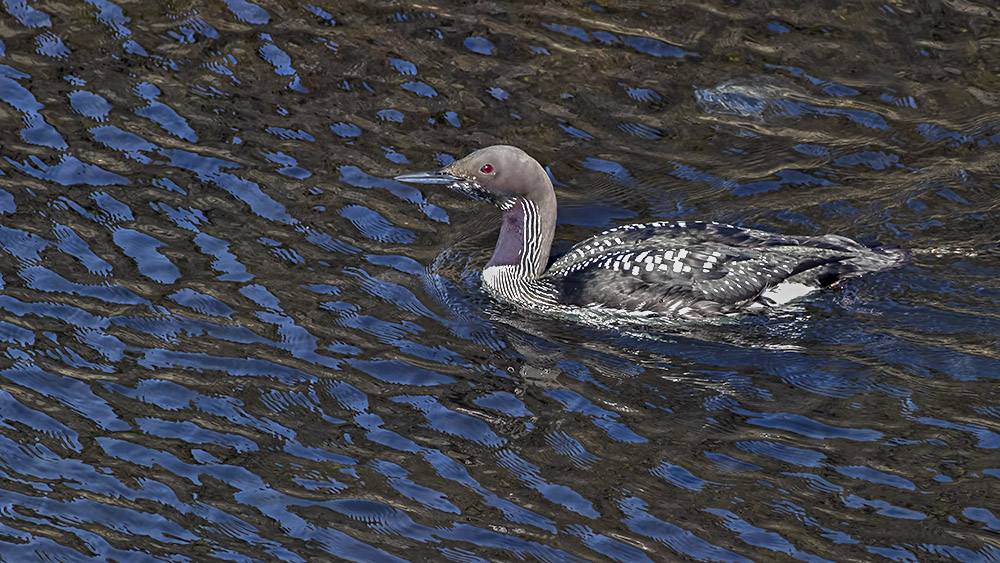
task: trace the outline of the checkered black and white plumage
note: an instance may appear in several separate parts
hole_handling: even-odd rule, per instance
[[[630,225],[609,230],[578,244],[552,264],[542,279],[558,288],[557,302],[561,305],[643,312],[661,315],[696,318],[724,315],[752,308],[781,305],[849,277],[898,264],[904,253],[894,249],[871,249],[849,239],[834,235],[818,237],[792,237],[716,223],[678,221]]]

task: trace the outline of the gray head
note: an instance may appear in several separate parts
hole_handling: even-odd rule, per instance
[[[496,145],[479,150],[439,170],[397,176],[396,180],[416,183],[443,184],[475,197],[489,200],[503,210],[503,221],[494,254],[487,266],[516,266],[521,274],[533,278],[543,274],[548,259],[555,228],[556,214],[556,201],[554,189],[548,175],[538,162],[520,149],[512,146]]]
[[[486,199],[503,208],[507,207],[518,197],[530,199],[539,203],[555,197],[550,179],[539,163],[525,152],[517,147],[506,145],[494,145],[474,152],[438,170],[397,176],[396,180],[415,183],[444,184],[475,197]]]

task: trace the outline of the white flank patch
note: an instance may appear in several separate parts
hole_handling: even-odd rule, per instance
[[[816,287],[794,282],[783,282],[765,291],[760,296],[774,301],[776,305],[784,305],[794,300],[809,294],[817,290]]]

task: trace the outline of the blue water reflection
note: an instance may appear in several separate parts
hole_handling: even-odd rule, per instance
[[[549,561],[996,560],[1000,515],[989,501],[1000,475],[999,320],[995,157],[1000,131],[990,87],[990,38],[999,30],[987,13],[943,4],[917,14],[882,5],[830,12],[780,8],[761,15],[745,5],[718,11],[696,6],[612,3],[570,7],[504,3],[485,13],[457,3],[408,9],[377,3],[351,7],[235,0],[195,7],[99,2],[82,4],[6,2],[0,55],[0,109],[9,124],[0,135],[0,390],[0,554],[14,560]],[[910,265],[839,287],[773,315],[658,331],[561,322],[498,306],[479,289],[479,270],[490,254],[498,225],[492,207],[436,187],[416,187],[391,180],[397,173],[445,165],[472,149],[498,143],[519,144],[544,162],[560,197],[557,250],[601,228],[655,219],[718,220],[797,234],[835,233],[910,249]]]

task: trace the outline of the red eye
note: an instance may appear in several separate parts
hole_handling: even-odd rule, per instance
[[[486,174],[488,174],[492,173],[494,168],[491,164],[486,164],[482,166],[481,171],[482,172]]]

